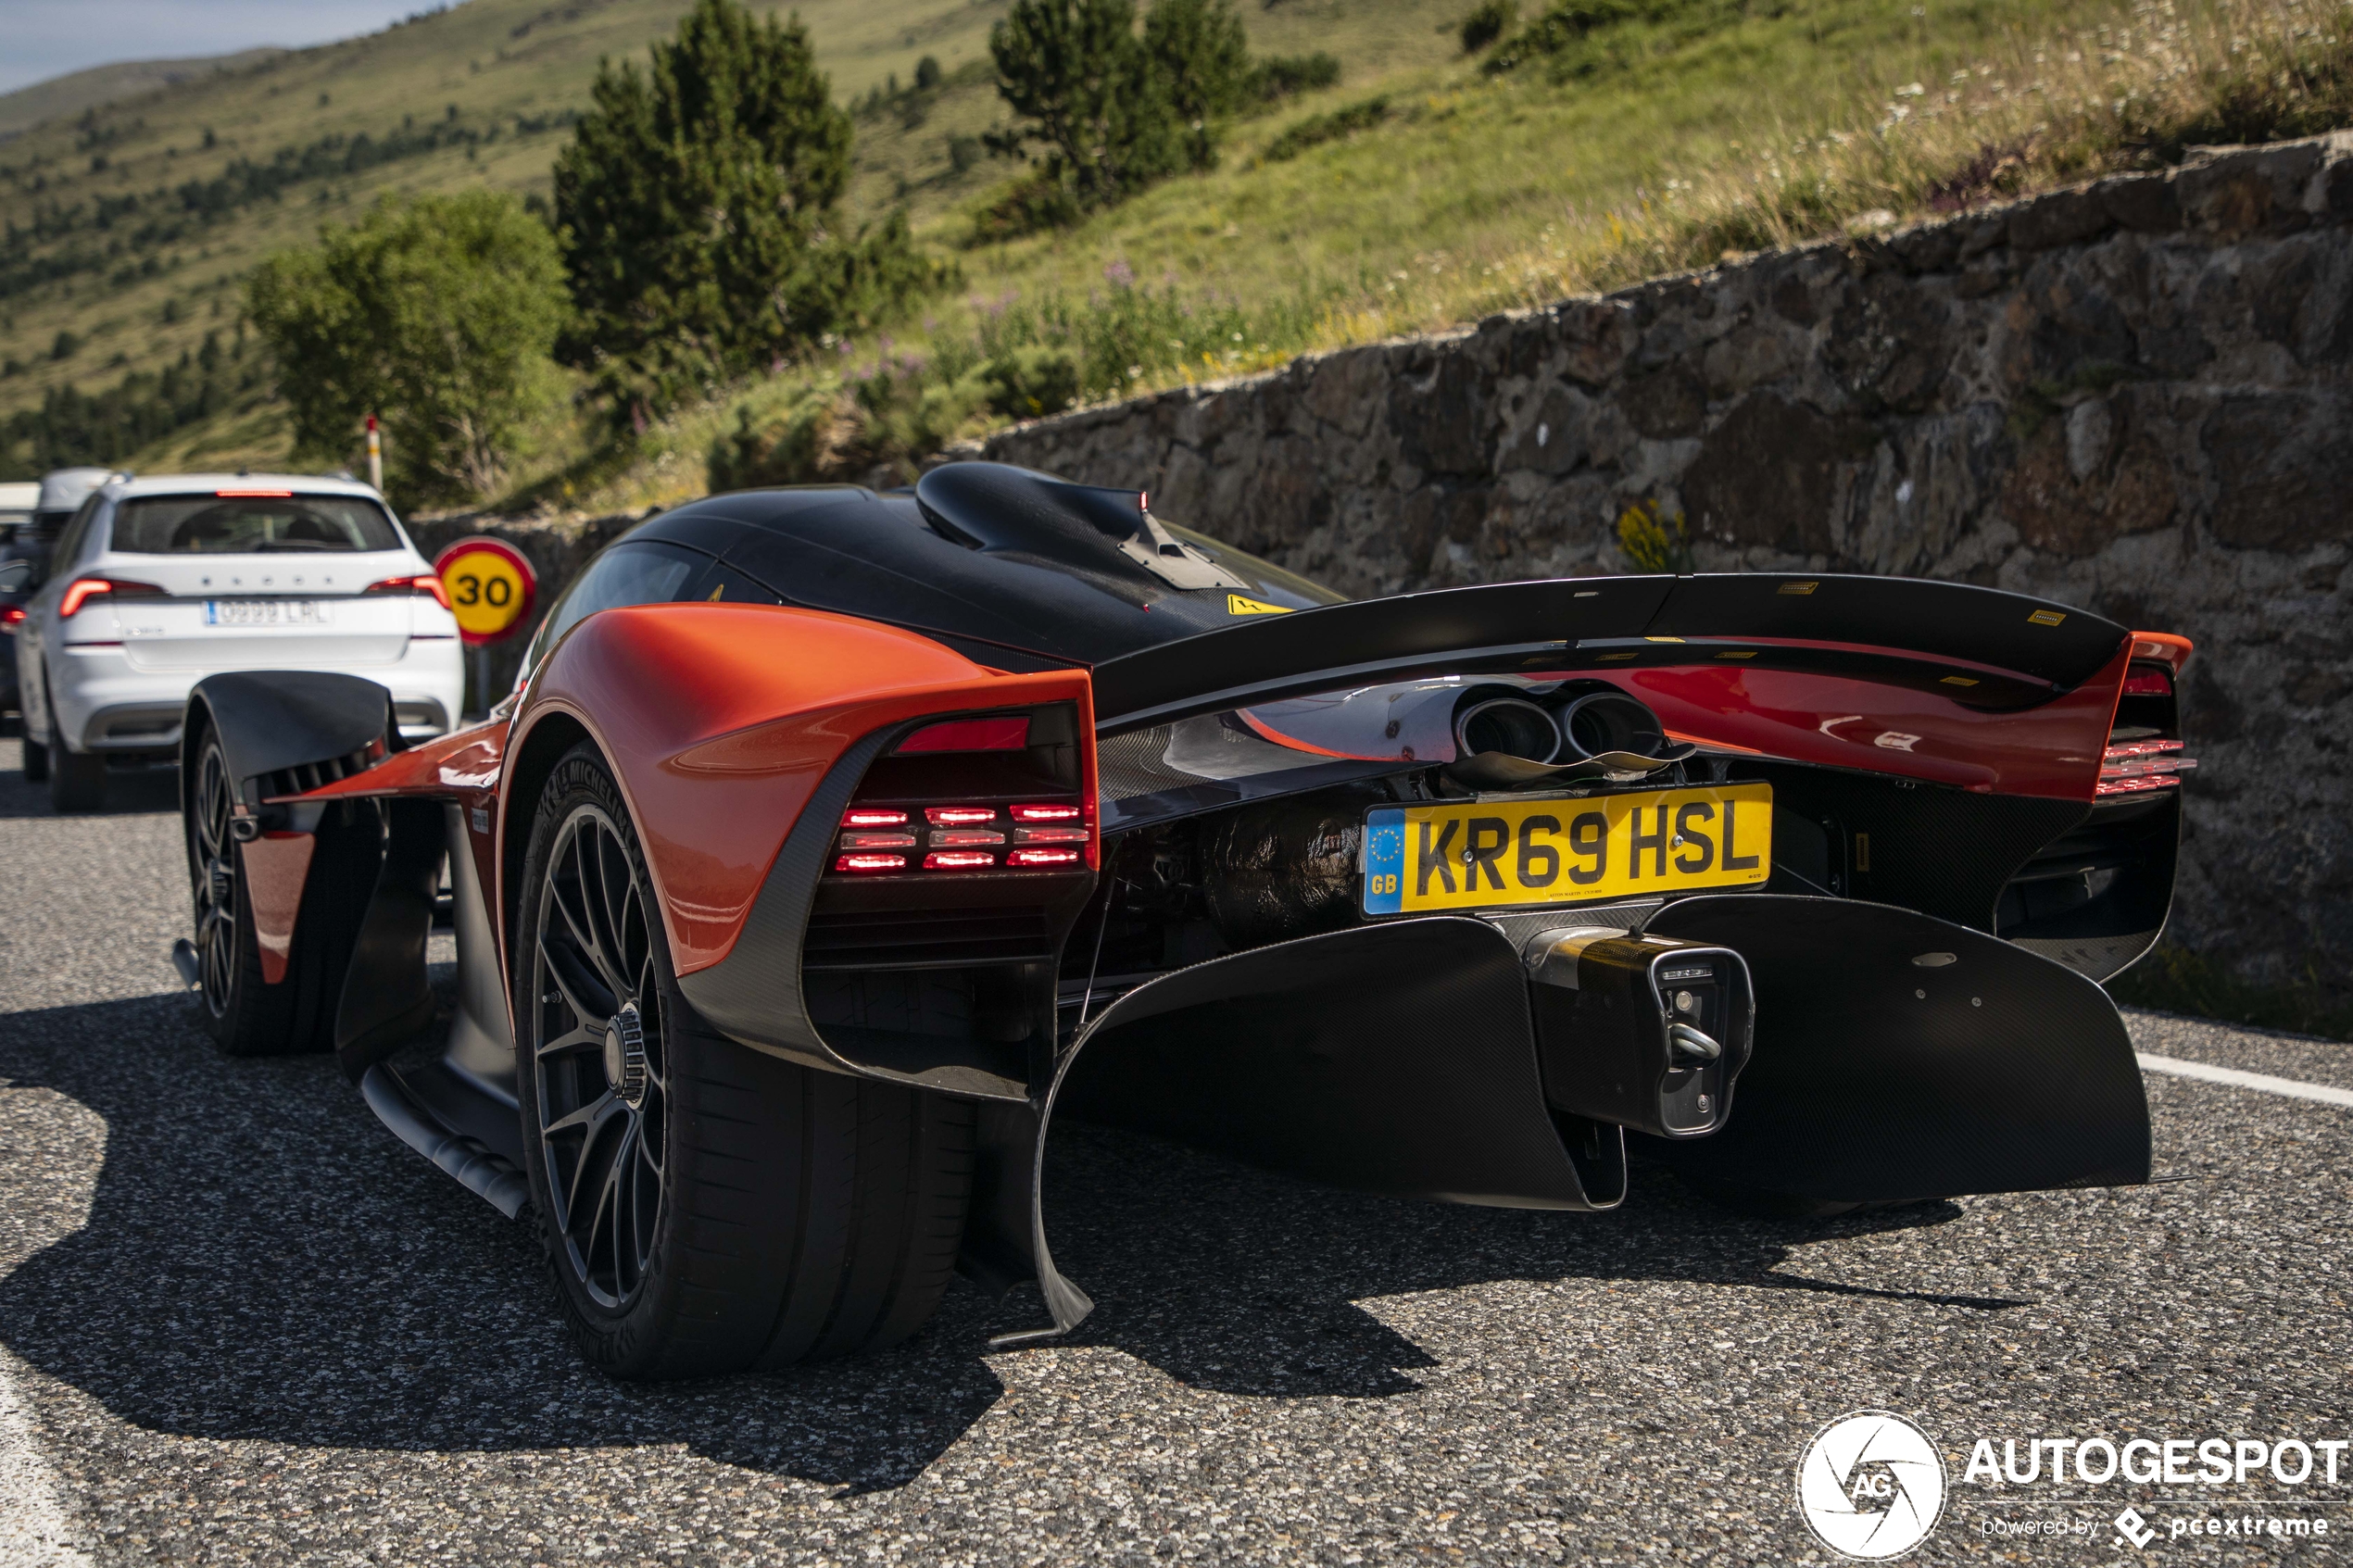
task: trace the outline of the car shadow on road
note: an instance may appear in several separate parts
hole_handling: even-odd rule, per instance
[[[860,1492],[900,1486],[919,1476],[1004,1393],[985,1346],[989,1334],[1028,1326],[1034,1294],[1000,1303],[960,1283],[929,1330],[894,1350],[784,1374],[666,1386],[619,1385],[585,1367],[564,1335],[530,1229],[505,1221],[388,1135],[325,1058],[224,1060],[196,1030],[184,998],[163,997],[14,1013],[0,1033],[0,1080],[62,1095],[105,1121],[104,1162],[94,1173],[13,1172],[6,1182],[84,1181],[88,1216],[0,1278],[0,1339],[26,1361],[140,1426],[179,1435],[313,1446],[465,1451],[677,1444],[722,1461]],[[1497,1280],[1667,1279],[1738,1287],[1809,1288],[1775,1270],[1798,1244],[1869,1228],[1936,1223],[1958,1212],[1950,1204],[1806,1224],[1722,1217],[1654,1174],[1617,1214],[1566,1215],[1440,1207],[1329,1192],[1138,1135],[1080,1125],[1056,1132],[1048,1210],[1059,1261],[1101,1304],[1074,1342],[1115,1348],[1194,1386],[1252,1396],[1379,1398],[1412,1391],[1432,1357],[1356,1302]],[[2016,1302],[1922,1297],[1994,1311]]]

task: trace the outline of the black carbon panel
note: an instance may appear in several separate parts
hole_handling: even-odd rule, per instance
[[[1056,1087],[1052,1106],[1071,1113],[1157,1133],[1339,1187],[1452,1201],[1542,1209],[1601,1209],[1617,1200],[1620,1148],[1615,1128],[1602,1129],[1606,1153],[1592,1193],[1579,1178],[1544,1099],[1526,987],[1515,947],[1485,922],[1442,916],[1365,927],[1284,943],[1199,965],[1127,993],[1088,1034]]]
[[[2090,809],[2085,803],[1974,793],[1865,774],[1793,764],[1740,763],[1731,769],[1734,779],[1761,779],[1774,785],[1776,813],[1791,812],[1834,828],[1839,835],[1831,860],[1852,876],[1845,891],[1859,898],[1897,906],[1982,931],[1994,930],[1994,906],[2010,877],[2037,851],[2083,821]]]
[[[2101,987],[2073,972],[1997,939],[1908,911],[1860,902],[1754,895],[1681,900],[1654,917],[1649,931],[1732,947],[1748,961],[1756,995],[1755,1049],[1732,1095],[1729,1126],[1714,1136],[1684,1144],[1642,1140],[1642,1148],[1684,1171],[1734,1186],[1827,1201],[1880,1201],[2146,1181],[2151,1135],[2140,1073],[2121,1020]]]
[[[801,952],[816,887],[833,847],[837,824],[862,776],[893,733],[885,730],[863,737],[841,756],[807,802],[772,865],[736,941],[727,957],[707,968],[680,977],[681,990],[708,1022],[736,1040],[814,1065],[847,1069],[825,1045],[809,1016],[801,983]]]

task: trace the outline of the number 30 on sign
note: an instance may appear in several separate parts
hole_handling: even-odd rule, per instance
[[[526,623],[535,599],[535,576],[526,558],[510,545],[489,537],[475,537],[459,540],[444,550],[435,560],[435,570],[445,584],[464,643],[477,646],[503,640]]]

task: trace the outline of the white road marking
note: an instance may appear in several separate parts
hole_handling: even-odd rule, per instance
[[[31,1408],[12,1373],[12,1357],[0,1350],[0,1568],[90,1568],[91,1557],[78,1543],[80,1533],[62,1503],[58,1477],[40,1446]]]
[[[2276,1077],[2227,1067],[2140,1052],[2137,1060],[2145,1070],[2353,1109],[2353,1090]]]

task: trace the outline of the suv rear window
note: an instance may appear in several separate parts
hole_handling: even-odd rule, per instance
[[[402,547],[399,537],[384,510],[374,502],[349,495],[233,496],[202,495],[135,497],[120,502],[115,512],[110,547],[117,552],[162,555],[390,551]]]

